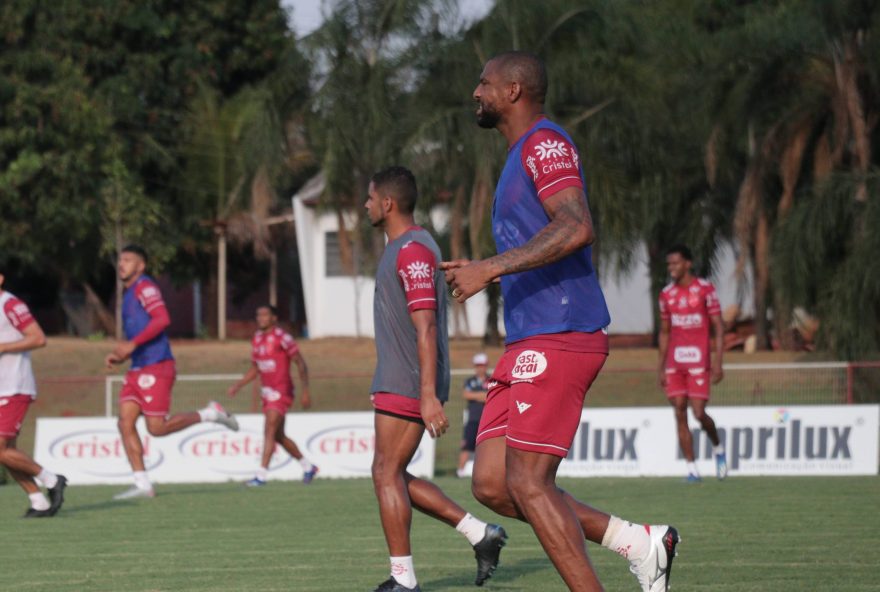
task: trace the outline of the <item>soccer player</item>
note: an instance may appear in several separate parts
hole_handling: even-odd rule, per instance
[[[476,447],[476,438],[479,424],[488,391],[488,377],[487,373],[488,363],[488,356],[484,353],[479,353],[474,355],[472,362],[474,366],[475,374],[467,379],[464,384],[462,395],[467,402],[467,407],[465,413],[466,418],[463,431],[463,435],[457,471],[457,477],[467,477],[470,473],[466,467]]]
[[[547,86],[546,70],[540,59],[526,52],[506,52],[486,62],[475,91],[477,123],[484,128],[497,128],[508,142],[507,160],[495,191],[492,226],[498,255],[479,261],[458,260],[442,264],[453,298],[462,303],[500,277],[505,306],[506,350],[494,369],[479,430],[472,488],[477,499],[500,514],[528,521],[570,591],[602,590],[584,545],[585,537],[627,558],[644,591],[666,590],[671,564],[679,538],[674,527],[630,523],[583,504],[556,486],[556,470],[567,453],[580,422],[585,393],[604,364],[608,351],[606,326],[611,322],[592,262],[590,245],[595,237],[586,197],[582,164],[573,141],[562,128],[545,117],[543,107]]]
[[[428,232],[414,224],[413,214],[417,197],[416,179],[408,169],[395,166],[376,173],[370,182],[365,206],[370,223],[385,232],[387,243],[378,265],[374,301],[374,318],[377,365],[370,391],[375,413],[375,449],[372,472],[381,521],[390,554],[391,576],[373,592],[404,592],[420,590],[414,570],[410,539],[412,507],[453,527],[463,535],[474,548],[478,567],[475,585],[480,586],[492,575],[507,537],[501,526],[487,524],[468,513],[449,498],[433,483],[413,476],[407,470],[426,429],[432,438],[440,437],[450,427],[442,405],[449,397],[449,365],[446,298],[437,264],[440,258],[439,247]]]
[[[693,439],[688,425],[687,408],[689,402],[693,413],[712,443],[716,464],[716,476],[721,481],[728,475],[725,450],[719,438],[714,421],[705,411],[710,396],[710,382],[715,385],[723,379],[723,326],[719,301],[714,286],[707,280],[695,277],[692,272],[692,253],[685,245],[676,245],[668,250],[666,255],[667,269],[672,282],[661,291],[659,298],[661,325],[659,337],[659,357],[658,380],[675,411],[679,444],[687,463],[687,482],[700,482],[701,478],[694,461]],[[711,364],[710,347],[710,324],[715,333],[716,364]]]
[[[124,331],[127,340],[118,342],[112,352],[105,357],[105,364],[109,369],[131,358],[131,366],[126,374],[119,399],[119,413],[118,426],[126,453],[133,471],[134,486],[113,497],[118,500],[142,497],[155,498],[155,492],[148,478],[144,464],[142,443],[136,427],[138,417],[144,415],[148,432],[155,437],[165,436],[203,421],[215,422],[237,431],[238,421],[213,400],[201,410],[168,416],[171,403],[171,392],[176,376],[175,363],[165,329],[170,325],[170,317],[158,286],[146,273],[147,253],[138,245],[129,245],[122,249],[118,262],[118,274],[125,288],[122,312]]]
[[[30,506],[24,515],[25,518],[53,517],[62,506],[67,479],[62,475],[57,475],[42,467],[22,451],[16,448],[16,440],[29,406],[37,396],[36,385],[31,363],[30,351],[46,346],[45,335],[26,304],[11,293],[3,290],[4,275],[0,274],[0,349],[0,464],[6,467],[11,477],[24,489],[30,500]],[[48,501],[35,481],[35,477],[46,486],[49,494]]]
[[[245,376],[227,390],[230,398],[259,375],[261,382],[261,393],[263,413],[265,417],[264,430],[264,442],[260,465],[254,478],[245,484],[252,487],[264,486],[267,482],[269,465],[277,444],[281,445],[293,458],[298,460],[303,470],[303,483],[309,484],[318,472],[318,467],[305,458],[294,441],[285,435],[285,415],[294,403],[294,387],[290,372],[290,362],[296,363],[302,388],[302,407],[307,410],[311,405],[307,365],[293,337],[278,326],[277,309],[271,305],[264,305],[257,308],[256,317],[258,328],[252,340],[252,363]]]

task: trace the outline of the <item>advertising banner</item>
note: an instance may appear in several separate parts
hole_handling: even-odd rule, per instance
[[[236,433],[214,423],[201,423],[171,435],[159,438],[148,435],[142,417],[137,424],[144,450],[145,464],[151,480],[158,483],[243,481],[251,478],[259,464],[263,441],[263,415],[236,415],[241,429]],[[72,484],[128,484],[131,480],[131,470],[117,430],[115,418],[38,418],[36,427],[35,458],[41,465],[66,476]],[[295,441],[305,456],[319,467],[319,478],[369,477],[374,448],[373,412],[352,412],[348,413],[316,413],[287,415],[285,433]],[[300,465],[278,446],[270,464],[269,477],[274,480],[298,480],[303,476]],[[415,475],[432,478],[434,471],[434,441],[425,435],[408,470]]]
[[[878,432],[880,428],[880,405],[848,405],[844,406],[738,407],[710,407],[706,410],[714,419],[721,442],[725,445],[730,476],[743,475],[874,475],[878,473]],[[687,472],[679,447],[672,407],[656,408],[627,408],[583,409],[579,430],[566,459],[561,463],[558,474],[562,476],[682,476]],[[714,475],[714,459],[711,442],[692,416],[690,422],[697,465],[702,475]]]

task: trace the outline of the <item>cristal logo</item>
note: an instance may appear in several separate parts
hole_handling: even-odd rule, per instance
[[[542,374],[547,369],[547,362],[546,358],[542,353],[531,350],[525,350],[518,355],[514,366],[510,374],[515,378],[521,380],[534,378]]]
[[[534,146],[539,158],[543,160],[554,157],[567,157],[569,154],[565,142],[546,140]]]
[[[306,446],[311,458],[314,458],[316,463],[320,465],[322,461],[350,471],[368,475],[375,448],[375,432],[371,425],[355,425],[333,427],[317,432],[307,441]],[[410,463],[418,461],[422,454],[422,450],[418,449]]]
[[[198,432],[184,439],[179,443],[178,448],[182,456],[206,463],[211,470],[227,475],[247,475],[252,473],[263,449],[263,433],[244,430],[237,432],[230,432],[224,428]],[[281,447],[276,445],[275,450],[270,460],[269,470],[276,470],[290,463],[292,459]]]
[[[114,430],[97,430],[93,429],[66,434],[54,440],[49,447],[49,456],[69,463],[75,463],[76,468],[86,474],[107,477],[122,477],[131,475],[131,469],[118,432]],[[149,434],[144,434],[142,438],[144,460],[146,469],[151,470],[160,465],[164,459],[162,452],[154,446],[153,439]]]
[[[144,389],[148,389],[156,384],[156,379],[154,375],[150,374],[142,374],[138,376],[137,381],[140,388]]]
[[[409,275],[413,280],[426,279],[431,277],[430,266],[427,262],[417,261],[409,264],[407,267],[407,271]]]

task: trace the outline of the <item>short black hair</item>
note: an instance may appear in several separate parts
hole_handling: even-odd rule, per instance
[[[264,308],[269,310],[273,316],[278,316],[278,311],[276,306],[266,303],[265,303],[258,306],[256,310],[262,309]]]
[[[520,84],[527,96],[538,103],[543,104],[547,95],[548,81],[546,68],[543,62],[538,56],[526,51],[507,51],[492,57],[490,61],[494,61],[507,79]]]
[[[139,245],[135,244],[129,244],[122,248],[120,252],[123,253],[133,253],[139,256],[143,260],[145,264],[148,263],[148,257],[147,253],[145,249]]]
[[[674,254],[678,254],[684,259],[691,262],[693,261],[693,256],[690,248],[683,244],[676,244],[669,248],[666,253],[667,256]]]
[[[376,191],[389,195],[397,202],[398,206],[403,213],[410,214],[414,212],[418,194],[416,181],[412,172],[404,166],[395,166],[388,167],[377,172],[372,176],[371,180]]]

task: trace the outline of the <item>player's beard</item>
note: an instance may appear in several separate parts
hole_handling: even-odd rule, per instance
[[[492,129],[496,127],[502,115],[485,103],[481,101],[477,113],[477,123],[481,128]]]

